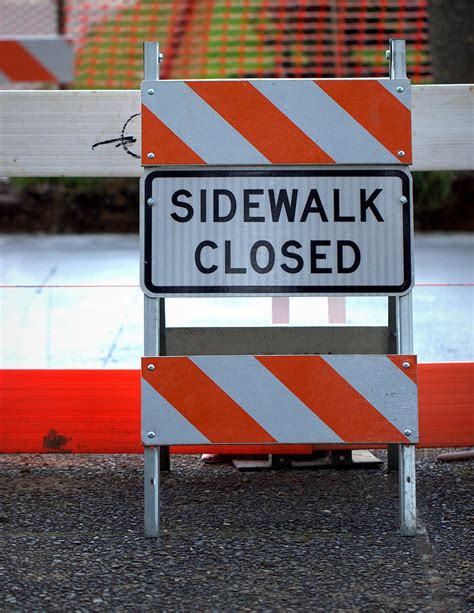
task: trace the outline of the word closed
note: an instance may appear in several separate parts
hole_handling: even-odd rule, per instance
[[[144,180],[143,220],[145,226],[142,263],[142,284],[147,295],[220,294],[228,295],[317,294],[351,293],[355,294],[402,293],[408,291],[412,284],[410,209],[410,186],[408,173],[400,170],[318,170],[225,171],[149,171]]]

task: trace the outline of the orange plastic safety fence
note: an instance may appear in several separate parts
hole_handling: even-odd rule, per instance
[[[65,34],[74,40],[76,51],[76,88],[136,88],[142,77],[142,41],[159,40],[166,57],[162,69],[162,78],[297,77],[346,77],[385,76],[388,68],[384,53],[389,37],[400,36],[407,40],[409,74],[414,82],[429,81],[431,77],[427,0],[40,0],[1,0],[0,5],[0,36],[56,34],[60,23],[65,22]],[[61,6],[64,11],[64,20],[60,19]]]
[[[139,453],[143,450],[140,440],[140,371],[134,370],[0,370],[0,453],[40,453],[61,452],[84,453]],[[474,424],[472,419],[474,363],[453,362],[434,364],[419,364],[419,413],[420,447],[468,447],[474,445]],[[177,451],[191,453],[206,452],[235,453],[235,447],[219,446],[173,448]],[[268,453],[269,449],[262,446],[239,446],[239,453]],[[310,453],[311,446],[292,447],[292,453]],[[284,453],[289,447],[272,448],[272,453]]]
[[[427,0],[103,0],[66,0],[66,30],[76,41],[77,55],[77,73],[76,86],[80,88],[136,88],[142,77],[142,41],[160,40],[165,57],[161,73],[162,78],[304,77],[359,77],[388,75],[385,51],[389,37],[398,36],[407,39],[407,62],[410,76],[414,82],[429,81],[431,77],[428,32]]]

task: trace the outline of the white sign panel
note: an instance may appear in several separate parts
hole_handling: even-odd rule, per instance
[[[142,196],[141,227],[142,244],[141,273],[143,290],[148,296],[211,295],[399,295],[408,292],[413,285],[411,206],[411,177],[409,172],[398,168],[360,169],[319,167],[314,169],[224,170],[148,170],[142,178]]]

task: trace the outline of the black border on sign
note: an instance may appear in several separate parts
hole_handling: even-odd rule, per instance
[[[144,261],[143,266],[144,286],[149,292],[160,296],[168,294],[207,294],[211,295],[242,294],[309,294],[320,294],[324,296],[335,294],[379,295],[402,294],[408,292],[412,285],[411,262],[412,258],[411,247],[411,218],[410,185],[409,176],[399,169],[361,170],[336,169],[294,170],[273,169],[217,170],[157,170],[148,174],[145,180],[144,189]],[[152,207],[146,205],[148,198],[152,196],[152,182],[159,177],[254,177],[256,176],[268,176],[335,177],[339,176],[352,177],[369,177],[376,176],[401,178],[402,184],[402,193],[408,202],[403,207],[403,247],[404,281],[400,286],[245,286],[210,286],[206,287],[192,286],[157,286],[152,283]]]

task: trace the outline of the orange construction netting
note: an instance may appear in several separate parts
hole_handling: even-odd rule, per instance
[[[429,81],[431,76],[428,31],[427,0],[153,0],[118,0],[99,2],[71,0],[67,3],[67,30],[77,41],[77,88],[137,88],[142,78],[142,41],[159,40],[165,57],[160,78],[302,77],[350,77],[387,76],[386,47],[390,36],[403,36],[407,41],[409,74],[414,82]]]
[[[407,39],[407,61],[409,75],[415,83],[431,81],[427,0],[40,0],[0,0],[0,35],[33,34],[54,34],[62,27],[65,34],[74,40],[76,51],[76,88],[137,88],[142,78],[142,41],[160,41],[165,57],[161,72],[161,78],[301,77],[352,77],[387,76],[386,49],[389,37],[398,36]]]

